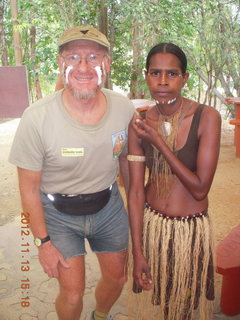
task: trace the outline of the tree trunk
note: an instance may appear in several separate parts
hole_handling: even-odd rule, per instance
[[[98,23],[99,31],[101,31],[108,39],[108,9],[106,0],[101,0],[99,6],[99,12]],[[110,72],[109,72],[105,83],[105,87],[109,89],[113,88],[112,87],[111,78],[111,69]],[[109,53],[111,54],[110,51]]]
[[[109,33],[108,39],[110,43],[109,56],[110,54],[110,56],[112,60],[113,53],[113,49],[115,41],[115,29],[114,25],[115,17],[115,4],[113,3],[111,3],[109,9],[109,20],[108,18],[109,24],[109,30],[108,35]],[[113,88],[111,73],[111,69],[108,76],[108,88],[111,89]]]
[[[0,3],[0,48],[1,56],[2,66],[7,66],[8,64],[8,54],[7,49],[5,36],[4,23],[4,1],[2,0]]]
[[[213,88],[213,90],[214,94],[218,97],[221,102],[226,105],[225,99],[223,95],[215,88]],[[200,78],[209,86],[208,80],[200,70],[197,70],[197,72]]]
[[[37,99],[41,99],[43,97],[41,87],[40,81],[38,75],[35,79],[35,85],[36,95]]]
[[[99,4],[100,12],[98,21],[99,29],[100,31],[108,37],[108,17],[107,12],[108,10],[107,5],[105,0],[100,0],[100,6]]]
[[[13,28],[13,43],[15,58],[15,62],[17,66],[20,65],[22,65],[22,54],[21,49],[20,34],[18,30],[17,32],[17,28],[19,24],[18,21],[18,15],[17,0],[10,0],[11,11]]]
[[[38,99],[42,98],[42,94],[40,82],[38,75],[36,72],[36,54],[35,50],[36,46],[36,30],[35,26],[32,26],[30,30],[30,39],[31,51],[31,55],[30,59],[32,63],[33,69],[33,80],[36,92],[36,98]]]
[[[141,78],[141,71],[142,73],[141,65],[140,61],[139,61],[141,49],[140,42],[140,33],[139,26],[136,20],[134,21],[133,22],[132,30],[133,40],[133,59],[132,74],[130,88],[130,98],[133,99],[141,99],[145,96],[140,88],[139,78],[140,80]]]

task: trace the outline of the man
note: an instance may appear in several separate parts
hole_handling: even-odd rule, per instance
[[[49,277],[57,277],[60,285],[60,292],[56,300],[56,310],[60,320],[80,320],[85,284],[85,269],[84,258],[85,252],[84,239],[87,238],[92,249],[96,254],[101,268],[101,278],[96,288],[96,309],[91,315],[91,320],[107,319],[108,313],[114,303],[118,299],[126,279],[126,265],[128,234],[128,220],[116,182],[119,164],[124,178],[127,184],[126,163],[124,147],[126,143],[128,126],[134,111],[132,104],[126,97],[102,87],[110,68],[110,59],[108,51],[110,45],[106,37],[92,26],[83,26],[69,29],[62,34],[59,41],[59,53],[58,64],[63,79],[64,89],[38,101],[25,110],[14,140],[9,160],[18,167],[20,191],[23,210],[30,214],[30,226],[39,250],[39,261]]]

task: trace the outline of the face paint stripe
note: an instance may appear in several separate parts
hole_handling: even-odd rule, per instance
[[[97,66],[94,68],[97,74],[98,78],[98,84],[99,86],[102,82],[102,71],[100,66]]]
[[[68,80],[69,73],[73,68],[73,66],[71,65],[69,66],[68,66],[66,70],[65,75],[66,84],[68,84],[69,81]]]

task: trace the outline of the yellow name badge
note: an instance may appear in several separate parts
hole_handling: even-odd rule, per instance
[[[63,148],[62,147],[61,152],[62,157],[83,157],[84,155],[84,148]]]

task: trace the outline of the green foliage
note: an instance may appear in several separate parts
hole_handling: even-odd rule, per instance
[[[132,80],[137,77],[139,89],[147,92],[146,86],[142,72],[145,66],[145,61],[147,53],[152,46],[161,41],[177,43],[186,53],[189,61],[188,71],[192,73],[185,90],[186,95],[197,97],[199,91],[213,83],[216,89],[221,86],[226,94],[240,94],[240,62],[239,58],[240,50],[240,14],[239,1],[235,0],[160,0],[105,0],[104,4],[108,10],[109,39],[113,40],[112,61],[112,83],[129,91]],[[57,41],[62,31],[71,26],[85,24],[98,25],[100,0],[18,0],[19,10],[19,24],[18,29],[21,34],[21,39],[24,61],[29,73],[31,83],[36,75],[40,76],[42,86],[44,90],[49,87],[46,83],[55,81],[57,70]],[[7,5],[4,14],[4,24],[10,65],[14,65],[14,53],[12,47],[12,28],[10,10]],[[35,57],[32,56],[30,41],[30,30],[33,25],[36,29]],[[133,48],[138,48],[137,57],[133,60]],[[208,84],[199,78],[202,73],[207,78]],[[133,34],[133,30],[137,31],[137,36]]]

